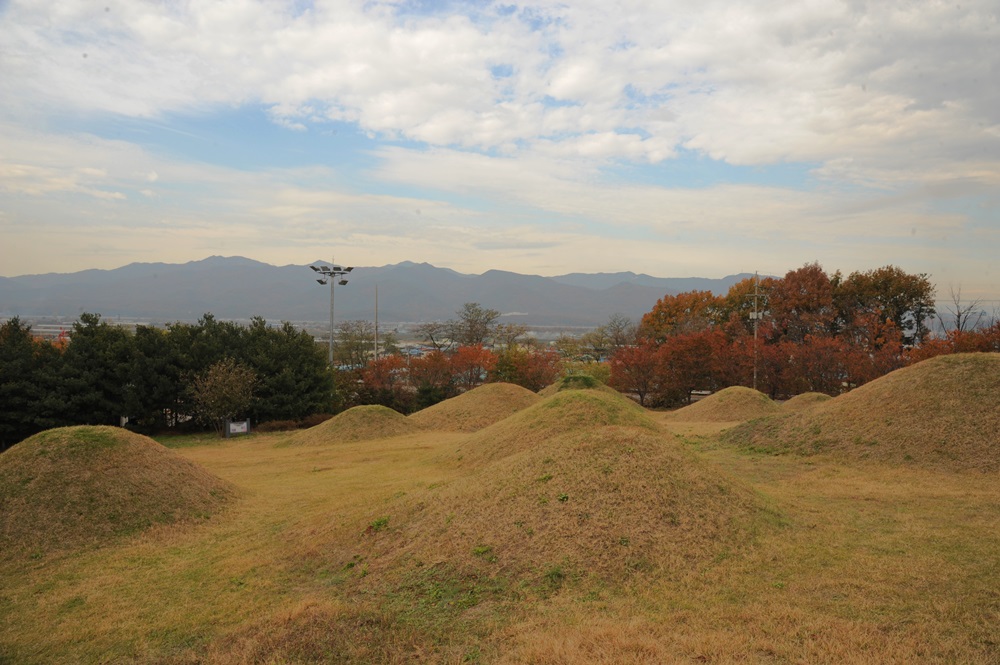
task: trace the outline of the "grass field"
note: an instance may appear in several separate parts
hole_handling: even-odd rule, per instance
[[[680,422],[652,413],[672,480],[665,484],[629,485],[644,460],[654,460],[648,430],[613,430],[628,444],[613,452],[573,438],[565,460],[557,452],[517,453],[486,467],[461,459],[469,433],[424,431],[383,439],[287,447],[287,432],[229,440],[184,440],[173,451],[238,488],[238,498],[209,520],[165,525],[82,549],[46,552],[0,560],[0,663],[128,662],[165,663],[481,662],[486,663],[1000,663],[1000,475],[887,465],[820,455],[767,455],[724,444],[719,434],[726,424]],[[673,558],[643,561],[619,554],[672,527],[657,522],[658,495],[644,501],[642,493],[675,491],[674,504],[687,502],[696,528],[709,518],[705,494],[717,486],[725,497],[720,509],[750,515],[730,531],[683,531],[686,553],[660,548]],[[600,514],[578,514],[588,556],[565,555],[573,533],[548,533],[538,519],[572,525],[560,510],[578,511],[589,487],[604,506],[614,487],[638,506],[627,537],[616,532],[607,552],[589,543],[600,535]],[[528,516],[508,522],[505,504]],[[609,471],[587,472],[604,455]],[[586,454],[587,470],[569,464]],[[548,542],[558,556],[545,559]]]

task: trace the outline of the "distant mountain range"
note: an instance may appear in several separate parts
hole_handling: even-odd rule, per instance
[[[219,319],[245,320],[258,315],[270,321],[323,322],[329,318],[329,287],[320,287],[308,265],[275,266],[240,257],[213,257],[183,264],[135,263],[116,269],[0,278],[0,317],[76,317],[83,312],[96,312],[107,318],[124,317],[152,322],[193,321],[209,311]],[[419,322],[452,319],[465,302],[476,302],[504,313],[503,321],[538,326],[596,326],[604,323],[618,312],[638,321],[662,296],[695,289],[726,293],[731,285],[750,275],[740,274],[718,279],[694,278],[660,278],[630,272],[585,274],[579,273],[548,277],[493,270],[476,276],[421,263],[406,262],[378,267],[357,267],[349,277],[349,285],[335,287],[335,314],[337,321],[374,319],[376,285],[378,289],[379,320],[386,322]]]

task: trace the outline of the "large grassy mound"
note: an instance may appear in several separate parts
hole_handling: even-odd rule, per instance
[[[789,412],[798,411],[810,408],[815,405],[833,399],[829,395],[817,392],[807,392],[795,396],[781,404],[782,411]]]
[[[365,405],[351,408],[324,422],[295,434],[286,441],[290,445],[326,445],[342,442],[351,442],[400,436],[420,431],[420,427],[395,410],[379,405]]]
[[[827,452],[848,457],[956,470],[978,470],[996,472],[1000,467],[1000,353],[940,356],[894,372],[803,412],[793,413],[742,425],[724,434],[724,441],[769,452],[795,452],[805,454]]]
[[[409,419],[414,423],[424,428],[447,431],[472,432],[482,429],[540,401],[540,396],[525,388],[510,383],[489,383],[410,415]]]
[[[507,418],[471,435],[458,450],[463,461],[477,463],[492,461],[541,444],[552,438],[575,432],[591,430],[605,426],[637,427],[658,433],[659,427],[640,406],[618,393],[590,390],[567,390],[543,399]]]
[[[598,390],[606,392],[616,393],[616,391],[599,380],[587,374],[573,374],[561,378],[552,384],[539,391],[539,395],[543,397],[549,397],[563,390],[574,390],[583,389]]]
[[[150,439],[123,429],[111,427],[78,426],[49,430],[30,437],[0,455],[0,552],[38,554],[47,551],[103,544],[117,537],[141,531],[153,525],[204,519],[215,513],[235,491],[229,484]]]
[[[599,418],[586,426],[570,427],[565,434],[542,437],[517,452],[477,468],[469,475],[414,497],[400,515],[389,515],[385,529],[373,534],[370,567],[417,579],[466,586],[473,581],[481,589],[500,582],[546,594],[568,583],[594,589],[650,575],[652,579],[679,579],[739,542],[745,544],[759,510],[754,494],[689,454],[677,441],[646,427],[631,425],[602,425]],[[557,423],[565,415],[555,408],[549,412]],[[562,424],[553,423],[552,430],[562,429]]]
[[[776,413],[780,410],[779,406],[764,394],[750,388],[739,386],[733,386],[708,396],[673,413],[671,419],[679,421],[692,422],[697,421],[708,422],[745,421]]]

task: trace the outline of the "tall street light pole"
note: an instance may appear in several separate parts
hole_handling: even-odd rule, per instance
[[[334,337],[334,290],[335,285],[346,285],[349,281],[344,277],[353,270],[353,267],[342,267],[334,263],[330,266],[324,265],[309,265],[310,268],[322,276],[315,281],[322,285],[330,284],[330,308],[329,331],[329,352],[328,361],[330,366],[333,367],[334,359],[333,353]]]

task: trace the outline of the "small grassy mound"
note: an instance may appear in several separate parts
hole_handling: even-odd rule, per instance
[[[409,420],[423,428],[447,431],[470,432],[477,431],[504,419],[540,401],[541,396],[527,389],[510,383],[489,383],[410,415]]]
[[[508,418],[471,435],[458,451],[463,460],[479,463],[498,459],[540,444],[552,438],[578,431],[586,431],[605,426],[636,427],[659,433],[658,426],[641,407],[618,393],[589,390],[566,390],[546,398]]]
[[[587,374],[574,374],[565,376],[554,383],[541,390],[539,393],[542,397],[549,397],[563,390],[599,390],[607,392],[616,393],[616,391],[594,377]]]
[[[814,392],[807,392],[795,396],[781,404],[782,411],[789,412],[798,411],[810,408],[815,405],[832,399],[832,397],[824,393]]]
[[[894,372],[808,410],[743,424],[725,434],[723,440],[733,444],[766,452],[794,452],[804,454],[826,452],[851,458],[935,468],[997,472],[1000,465],[1000,354],[986,353],[940,356]]]
[[[779,412],[781,407],[764,394],[750,388],[739,386],[732,386],[704,398],[673,413],[671,419],[679,421],[694,422],[694,421],[711,422],[742,421],[758,418]]]
[[[474,602],[505,597],[503,589],[519,589],[544,596],[570,585],[585,593],[604,592],[635,579],[680,579],[731,547],[746,545],[756,519],[762,515],[754,493],[695,458],[675,441],[644,427],[590,424],[559,436],[548,436],[516,453],[479,468],[476,472],[415,497],[395,515],[387,516],[380,530],[363,536],[372,544],[367,563],[373,573],[401,574],[403,586],[421,593],[430,578],[437,588],[457,588],[459,600],[472,593]]]
[[[47,551],[105,544],[115,538],[139,532],[153,525],[205,519],[217,512],[234,493],[232,486],[147,437],[114,427],[79,426],[49,430],[32,436],[0,455],[0,551],[39,554]]]
[[[351,408],[324,422],[295,434],[286,441],[287,445],[327,445],[342,442],[352,442],[400,436],[420,431],[420,427],[395,410],[381,405],[365,405]]]

